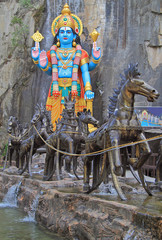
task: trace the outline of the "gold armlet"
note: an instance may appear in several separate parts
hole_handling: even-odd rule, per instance
[[[90,83],[91,82],[87,82],[85,86],[85,91],[89,91],[88,90],[92,91],[92,87]]]
[[[89,58],[87,57],[83,59],[81,59],[80,64],[80,66],[85,65],[83,64],[89,63]]]
[[[98,64],[100,60],[101,59],[96,60],[93,58],[92,57],[92,61],[94,64]]]
[[[36,61],[33,59],[34,64],[38,64],[40,62],[38,60]]]

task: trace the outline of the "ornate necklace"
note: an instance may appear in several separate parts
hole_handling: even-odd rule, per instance
[[[62,66],[58,66],[58,67],[62,67],[63,69],[67,69],[69,67],[73,67],[71,66],[67,66],[72,60],[74,55],[76,51],[74,50],[72,50],[71,53],[72,53],[69,59],[68,61],[68,59],[64,60],[62,59],[60,53],[59,52],[61,51],[57,51],[57,54],[61,63],[62,63]],[[70,52],[68,50],[67,55],[68,56]]]
[[[53,96],[53,92],[57,90],[54,89],[58,89],[58,61],[56,55],[56,51],[58,55],[57,46],[55,45],[53,45],[50,50],[51,59],[52,65],[52,80],[51,87],[49,93],[49,97]],[[73,68],[72,75],[72,81],[76,82],[78,78],[78,67],[80,63],[82,51],[82,49],[80,45],[77,45],[75,50],[73,54],[72,55],[70,61],[76,52],[76,54],[74,60],[74,66],[68,66]],[[66,68],[67,66],[67,61],[66,63]],[[61,55],[60,58],[61,60]],[[64,65],[64,62],[63,63]]]
[[[68,53],[72,53],[76,50],[74,49],[68,49],[64,48],[62,49],[57,49],[57,52],[62,53],[63,57],[67,58],[66,57],[70,54]]]

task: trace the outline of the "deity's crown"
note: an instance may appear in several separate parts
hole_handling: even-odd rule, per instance
[[[81,21],[80,18],[73,14],[71,14],[71,12],[69,8],[68,4],[65,4],[63,9],[61,13],[63,13],[62,14],[55,18],[52,24],[51,29],[53,36],[55,36],[58,32],[61,27],[69,27],[71,28],[80,36],[83,30],[83,26]]]

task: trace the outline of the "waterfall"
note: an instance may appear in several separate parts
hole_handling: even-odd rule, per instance
[[[30,211],[28,212],[28,216],[27,216],[21,221],[24,222],[35,222],[35,216],[39,201],[40,194],[38,194],[35,199],[34,199],[32,204],[31,207]]]
[[[21,184],[21,180],[18,184],[16,184],[9,188],[9,189],[2,202],[1,204],[0,202],[0,208],[9,207],[17,207],[17,199]]]

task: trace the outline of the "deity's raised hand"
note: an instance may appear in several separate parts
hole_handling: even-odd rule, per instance
[[[39,62],[39,66],[40,64],[41,68],[45,68],[46,67],[48,63],[48,59],[47,56],[46,51],[42,50],[40,53]]]
[[[40,49],[40,48],[33,47],[31,50],[31,55],[34,60],[38,60],[39,59]]]
[[[92,55],[95,60],[99,60],[101,56],[101,51],[100,47],[95,48],[97,49],[92,48]]]
[[[35,47],[32,48],[31,53],[32,57],[35,61],[39,59],[40,49],[39,42],[44,38],[41,33],[40,34],[38,30],[37,32],[32,35],[31,37],[35,42]]]

